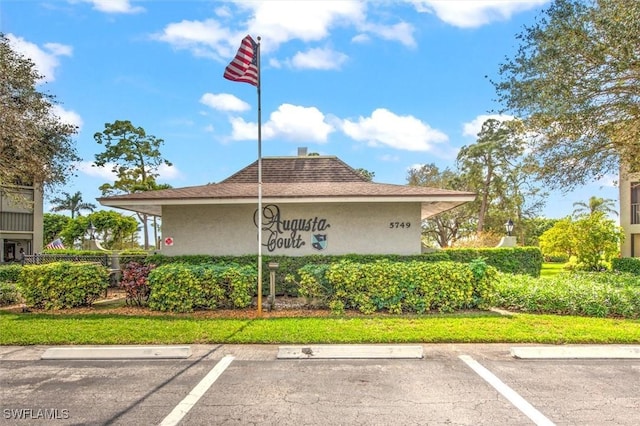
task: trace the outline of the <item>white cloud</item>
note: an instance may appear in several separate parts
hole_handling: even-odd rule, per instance
[[[103,167],[99,167],[95,166],[93,162],[83,161],[76,164],[76,169],[87,176],[100,178],[110,182],[114,182],[117,177],[112,171],[113,164],[107,164]]]
[[[20,37],[11,34],[7,34],[7,38],[13,50],[30,59],[35,65],[36,69],[42,77],[40,83],[55,81],[55,70],[60,64],[58,56],[72,56],[72,47],[70,46],[57,43],[46,43],[43,50],[35,44],[27,41]]]
[[[466,28],[472,28],[481,26],[496,21],[504,21],[510,19],[514,14],[535,8],[549,2],[551,0],[520,0],[516,1],[494,0],[407,0],[420,12],[434,13],[443,21],[454,26]]]
[[[490,119],[494,119],[500,121],[509,121],[514,119],[514,117],[509,115],[493,114],[491,115],[480,115],[471,121],[463,124],[463,136],[470,136],[475,138],[482,129],[482,126],[484,122]]]
[[[263,139],[279,139],[298,142],[321,143],[327,142],[328,135],[335,130],[333,126],[327,122],[325,115],[315,107],[305,107],[288,104],[282,104],[278,109],[271,114],[269,120],[265,123],[263,123],[262,134]],[[233,118],[230,120],[232,127],[232,139],[237,140],[253,140],[257,139],[257,124],[245,122],[242,118]]]
[[[405,22],[400,22],[393,25],[386,25],[367,23],[359,26],[360,29],[374,34],[385,40],[397,41],[406,46],[411,47],[416,47],[416,42],[413,36],[414,28],[413,26]],[[353,41],[358,42],[362,40],[357,39]]]
[[[360,117],[357,122],[344,120],[342,124],[342,129],[345,134],[357,141],[366,142],[373,146],[384,145],[397,149],[412,151],[428,151],[437,143],[449,141],[447,135],[440,131],[432,128],[427,124],[412,116],[399,116],[386,109],[381,108],[374,110],[370,117]]]
[[[341,65],[349,58],[345,54],[326,48],[314,48],[304,52],[297,52],[291,60],[291,64],[293,68],[302,69],[312,69],[335,70],[340,69]]]
[[[176,23],[171,23],[166,26],[160,34],[155,34],[153,38],[168,43],[176,49],[185,49],[191,51],[195,56],[208,57],[219,60],[232,57],[240,46],[240,42],[244,35],[236,35],[227,29],[222,27],[220,23],[213,19],[208,19],[203,21],[192,21],[186,20]]]
[[[72,56],[73,50],[71,46],[65,45],[58,43],[45,43],[44,47],[51,52],[52,55],[57,56]]]
[[[284,104],[271,114],[269,121],[266,123],[265,127],[273,132],[273,137],[279,137],[287,140],[317,142],[321,143],[326,142],[329,134],[334,131],[334,127],[326,122],[324,114],[314,107],[305,107],[288,104]]]
[[[382,161],[387,162],[396,162],[400,161],[400,157],[396,155],[385,154],[380,156],[379,155],[379,159]]]
[[[157,170],[158,176],[158,180],[172,180],[182,176],[176,165],[168,166],[165,164],[161,164]]]
[[[201,103],[215,110],[239,112],[247,111],[251,109],[250,105],[233,95],[229,94],[219,94],[205,93],[200,100]]]
[[[268,1],[241,2],[237,5],[248,9],[252,16],[248,23],[248,29],[250,34],[260,34],[264,42],[263,47],[264,51],[276,49],[280,44],[293,39],[298,39],[306,42],[323,40],[329,36],[331,28],[338,25],[348,26],[354,23],[363,21],[365,17],[365,4],[361,2],[345,1],[294,1],[270,0]]]
[[[106,13],[118,13],[133,14],[143,12],[145,9],[139,6],[133,6],[130,2],[130,0],[80,0],[83,2],[92,4],[94,9]]]
[[[275,69],[279,69],[282,68],[282,64],[278,59],[274,58],[270,58],[268,62],[270,67]]]
[[[88,176],[102,179],[109,182],[113,182],[117,179],[117,175],[112,170],[114,163],[108,163],[101,167],[95,166],[94,162],[82,161],[77,163],[76,164],[76,169],[83,174]],[[157,171],[158,175],[158,180],[170,180],[181,176],[180,171],[174,166],[169,166],[162,164]]]
[[[79,114],[74,111],[66,110],[62,107],[57,104],[52,106],[52,113],[60,119],[63,123],[72,125],[77,126],[79,131],[80,131],[83,125],[83,121]]]
[[[362,34],[358,34],[351,39],[352,42],[355,43],[367,43],[371,41],[371,37],[367,34],[361,33]]]
[[[243,140],[257,140],[258,132],[258,128],[257,123],[246,122],[243,118],[239,117],[230,118],[230,122],[232,127],[232,132],[231,139],[240,141]]]
[[[208,57],[223,62],[233,57],[243,37],[248,34],[261,36],[261,50],[263,54],[277,50],[281,44],[294,40],[299,40],[305,43],[322,41],[329,38],[336,27],[344,27],[353,29],[359,33],[353,40],[357,43],[374,36],[387,40],[397,41],[408,46],[415,46],[413,35],[414,27],[404,21],[389,25],[371,22],[366,13],[367,3],[352,1],[298,1],[268,0],[266,1],[234,1],[214,10],[215,18],[199,20],[185,20],[166,25],[162,31],[152,36],[157,40],[165,42],[177,49],[187,49],[195,56]],[[232,19],[245,23],[241,28],[231,30]],[[300,60],[306,60],[304,53]],[[337,59],[335,52],[331,58]]]

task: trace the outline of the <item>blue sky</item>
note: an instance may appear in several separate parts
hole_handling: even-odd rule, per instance
[[[160,150],[174,166],[161,169],[159,182],[181,187],[220,181],[257,159],[257,94],[255,86],[226,80],[221,76],[245,35],[261,36],[262,118],[262,156],[296,155],[298,146],[326,155],[335,155],[353,167],[374,171],[376,182],[405,184],[409,168],[427,163],[453,168],[458,149],[475,141],[482,122],[499,107],[490,78],[496,78],[500,62],[513,55],[519,45],[515,36],[549,4],[547,0],[420,0],[363,2],[347,1],[255,1],[251,2],[96,0],[0,0],[0,31],[10,38],[13,48],[32,59],[43,77],[38,89],[54,94],[60,103],[55,112],[64,120],[80,126],[74,139],[82,162],[78,164],[78,175],[63,191],[82,193],[84,201],[96,203],[100,184],[114,181],[108,170],[90,167],[95,155],[103,149],[92,137],[114,120],[128,120],[166,142]],[[618,200],[612,177],[566,194],[557,191],[549,199],[541,215],[555,219],[571,213],[575,201],[586,201],[593,195]]]

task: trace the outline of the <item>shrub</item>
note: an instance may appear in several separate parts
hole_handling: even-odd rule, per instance
[[[253,267],[228,264],[215,264],[193,265],[182,263],[172,263],[157,267],[150,272],[148,278],[150,293],[148,304],[151,309],[162,311],[181,312],[190,312],[197,309],[215,309],[219,307],[238,308],[244,308],[251,303],[254,284],[257,278],[257,273]]]
[[[468,263],[476,259],[482,259],[489,265],[494,267],[499,271],[507,273],[522,274],[527,274],[536,277],[540,276],[543,260],[542,254],[539,248],[535,247],[517,247],[513,248],[502,247],[498,248],[462,249],[448,249],[444,250],[449,256],[450,260],[462,263]]]
[[[12,265],[6,265],[0,266],[0,282],[10,282],[14,283],[18,281],[19,276],[22,269],[22,265],[18,264],[14,264]]]
[[[483,259],[489,265],[501,271],[539,276],[542,265],[542,256],[538,247],[515,247],[513,248],[456,249],[439,250],[434,252],[412,255],[360,255],[356,254],[336,255],[282,256],[263,256],[263,277],[262,281],[263,295],[268,292],[270,276],[268,272],[268,262],[277,262],[279,266],[276,272],[276,295],[300,296],[307,297],[298,293],[300,283],[302,279],[299,272],[307,265],[330,265],[344,261],[356,263],[372,263],[380,261],[401,262],[427,262],[454,261],[464,263],[468,263],[475,259]],[[257,262],[257,255],[232,256],[189,255],[168,256],[157,253],[146,257],[126,258],[145,264],[152,264],[159,266],[174,263],[197,265],[228,264],[245,265],[256,268]],[[123,259],[122,264],[126,264]]]
[[[611,264],[612,262],[612,270],[620,272],[626,272],[631,273],[636,275],[640,275],[640,258],[613,258]]]
[[[543,255],[543,258],[544,262],[551,263],[565,263],[569,261],[569,256],[565,255]]]
[[[497,295],[494,304],[498,307],[526,312],[604,317],[610,316],[615,317],[638,318],[640,314],[640,288],[637,277],[631,274],[596,273],[579,272],[535,279],[531,277],[506,274],[499,274],[496,287]]]
[[[0,281],[0,306],[12,305],[18,302],[19,298],[19,293],[16,287],[16,284],[12,282],[6,282]]]
[[[18,281],[18,288],[27,306],[48,309],[54,309],[71,308],[81,306],[89,306],[107,289],[109,274],[107,268],[93,263],[58,262],[41,265],[27,265],[22,268]]]
[[[382,261],[371,263],[357,263],[345,261],[328,266],[318,267],[307,266],[301,270],[301,294],[323,299],[333,312],[338,313],[345,309],[356,309],[367,314],[385,310],[392,313],[413,312],[422,313],[432,310],[443,312],[450,312],[455,310],[485,306],[493,291],[491,282],[496,270],[478,259],[473,265],[463,265],[452,262],[396,262]]]
[[[20,273],[23,267],[18,264],[14,264],[10,265],[6,265],[0,266],[0,306],[4,306],[14,304],[18,302],[20,298],[20,295],[16,284],[19,278]]]
[[[129,262],[122,272],[122,277],[119,286],[125,290],[126,294],[126,303],[141,306],[146,305],[149,297],[150,291],[148,283],[148,276],[151,270],[155,268],[154,264],[144,265],[137,262]]]

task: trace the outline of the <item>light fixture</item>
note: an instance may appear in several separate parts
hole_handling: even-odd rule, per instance
[[[90,222],[90,224],[88,228],[89,236],[89,237],[91,240],[95,240],[95,235],[96,229],[92,222]]]
[[[507,233],[508,236],[511,236],[511,234],[514,228],[514,223],[510,217],[507,222],[506,221],[505,226]]]

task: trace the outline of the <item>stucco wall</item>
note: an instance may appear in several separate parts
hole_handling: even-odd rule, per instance
[[[317,254],[419,254],[421,250],[420,203],[384,203],[274,204],[264,203],[265,215],[263,219],[263,255],[272,254],[294,256]],[[161,253],[169,255],[192,254],[235,255],[256,254],[258,250],[257,231],[253,217],[258,205],[244,205],[164,206],[162,214],[162,231],[163,241],[170,237],[173,245],[162,244]]]
[[[622,244],[621,249],[621,253],[622,257],[631,257],[632,253],[632,241],[633,243],[635,257],[640,257],[640,224],[631,225],[631,182],[635,182],[640,181],[640,175],[631,176],[621,173],[620,176],[620,191],[619,195],[620,203],[620,224],[623,229],[625,235],[625,239]]]

